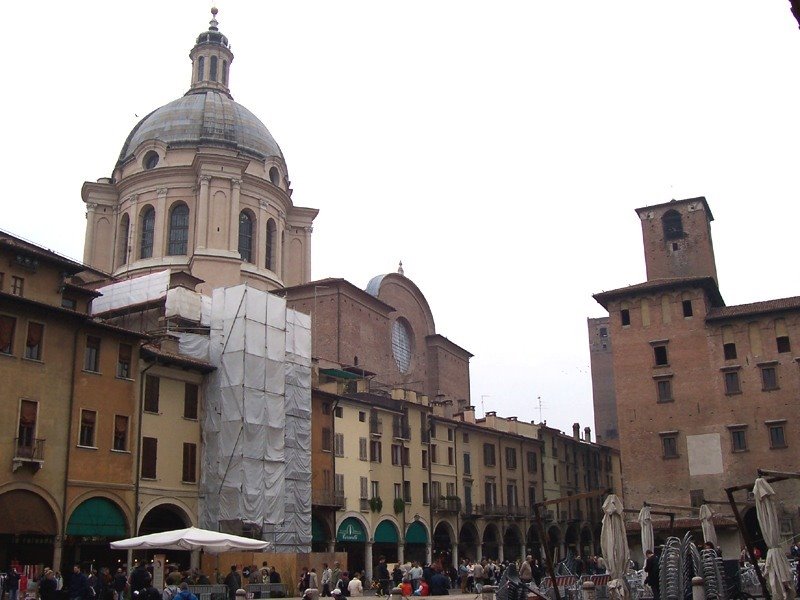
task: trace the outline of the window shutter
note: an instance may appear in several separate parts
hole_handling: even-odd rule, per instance
[[[158,376],[148,375],[146,376],[145,391],[145,401],[144,410],[150,412],[158,412],[159,408],[159,380]]]
[[[13,337],[16,320],[12,317],[4,316],[0,316],[0,352],[11,354],[12,353]]]
[[[186,383],[185,386],[184,413],[184,418],[191,419],[198,419],[198,387],[196,384]]]
[[[29,347],[35,347],[40,345],[42,341],[43,333],[43,328],[42,324],[30,322],[28,325],[28,332],[26,344]]]
[[[183,443],[183,473],[182,480],[186,482],[196,482],[196,445],[192,443]]]
[[[155,479],[157,471],[157,439],[155,438],[144,437],[142,440],[142,468],[141,477]]]

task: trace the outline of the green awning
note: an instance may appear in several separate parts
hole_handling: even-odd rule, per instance
[[[334,378],[341,379],[346,379],[350,380],[355,379],[361,379],[358,375],[345,371],[337,369],[320,369],[320,373]]]
[[[375,532],[374,539],[375,543],[389,543],[396,544],[399,540],[397,529],[391,521],[383,520],[378,526]]]
[[[367,537],[365,531],[360,521],[352,517],[347,517],[340,525],[337,531],[337,541],[342,542],[367,542]]]
[[[428,540],[426,529],[420,522],[413,522],[408,528],[406,534],[406,543],[419,544],[427,544]]]
[[[312,516],[312,542],[327,542],[324,526],[316,516]]]
[[[67,535],[123,538],[128,536],[124,515],[114,502],[104,498],[96,497],[85,501],[76,508],[70,517],[66,532]]]

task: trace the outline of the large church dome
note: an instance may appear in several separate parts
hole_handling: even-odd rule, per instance
[[[264,124],[249,110],[233,100],[228,87],[229,67],[233,59],[227,38],[219,32],[216,19],[212,19],[210,29],[198,36],[197,42],[190,55],[193,64],[191,89],[185,95],[157,109],[146,116],[135,126],[128,136],[119,155],[118,164],[127,162],[143,142],[160,141],[172,148],[205,145],[218,146],[233,149],[250,158],[261,160],[271,157],[283,158],[281,150]]]

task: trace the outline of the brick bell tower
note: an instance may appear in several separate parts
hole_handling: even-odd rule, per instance
[[[635,209],[642,223],[643,244],[645,257],[647,280],[708,276],[713,278],[718,284],[710,224],[714,219],[704,196],[690,199],[674,200],[667,203]]]

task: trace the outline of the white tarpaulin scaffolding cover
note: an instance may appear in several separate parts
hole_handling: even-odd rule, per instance
[[[214,290],[211,305],[211,326],[207,359],[218,369],[206,379],[200,506],[200,526],[216,530],[239,530],[243,523],[261,528],[263,537],[278,552],[309,552],[311,540],[311,488],[310,484],[311,342],[309,317],[286,308],[285,299],[242,285]],[[196,335],[180,334],[180,351],[199,357],[206,349]]]
[[[95,298],[92,302],[91,310],[92,314],[98,314],[116,309],[133,306],[160,299],[165,297],[169,288],[170,274],[168,270],[159,272],[118,282],[98,289],[102,296]]]

